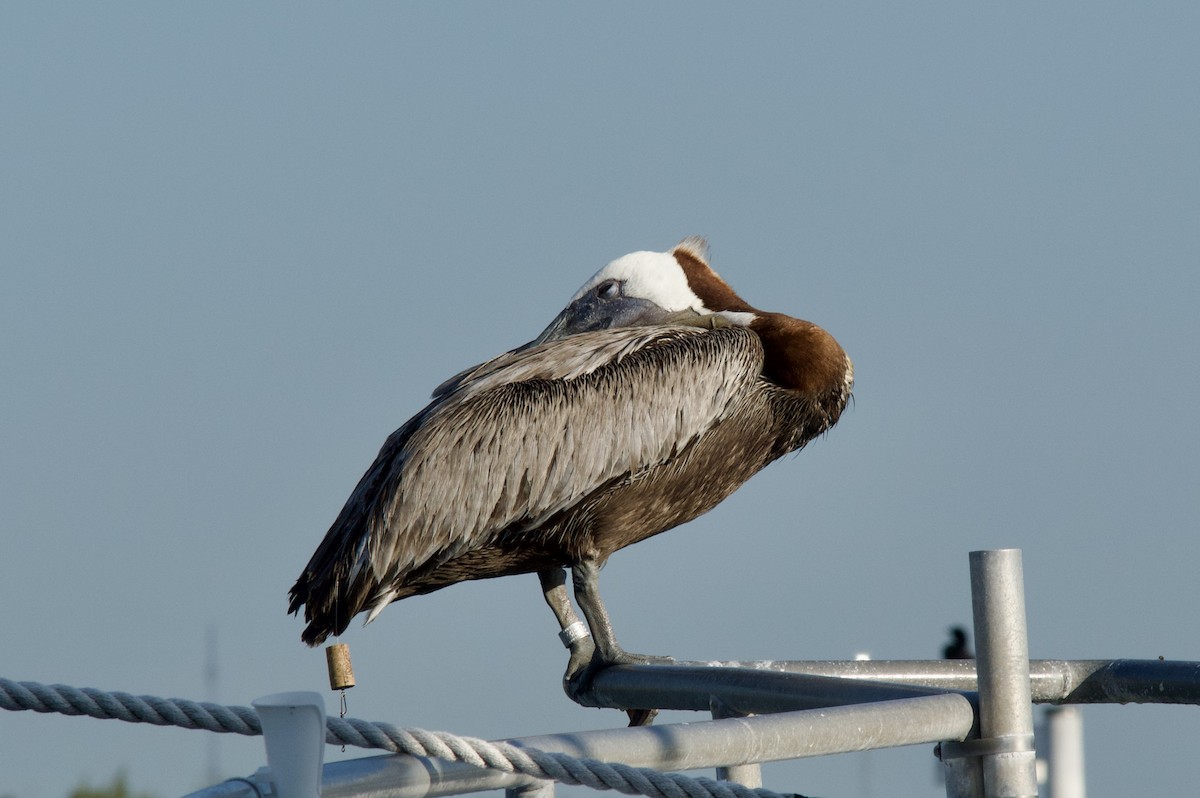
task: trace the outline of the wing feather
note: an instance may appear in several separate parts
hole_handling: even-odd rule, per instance
[[[534,525],[618,477],[634,474],[667,460],[727,414],[729,406],[761,373],[762,351],[756,335],[739,327],[713,330],[686,327],[626,329],[583,334],[524,352],[477,375],[450,394],[407,440],[397,459],[399,467],[376,516],[367,550],[377,580],[396,579],[412,569],[455,558],[514,524]]]
[[[630,478],[671,458],[720,421],[761,376],[763,348],[756,334],[742,327],[671,326],[615,329],[586,333],[505,354],[448,382],[430,405],[390,436],[321,544],[292,593],[292,610],[305,603],[307,619],[335,614],[331,626],[336,632],[359,610],[392,600],[408,573],[440,565],[493,540],[502,530],[530,529],[615,480]],[[312,621],[312,640],[322,639],[318,621]]]

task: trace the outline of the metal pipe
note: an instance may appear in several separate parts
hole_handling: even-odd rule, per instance
[[[758,714],[868,703],[941,694],[946,691],[915,685],[898,685],[764,669],[748,669],[662,665],[612,667],[598,673],[584,701],[587,705],[615,708],[651,708],[702,711],[709,711],[711,698],[716,697],[735,714]]]
[[[527,776],[480,768],[460,762],[451,762],[439,759],[404,755],[376,755],[325,764],[322,773],[321,798],[356,798],[385,795],[389,798],[434,798],[495,790],[519,790],[546,782]],[[263,767],[249,777],[232,779],[188,794],[183,798],[272,798],[273,792],[270,768]]]
[[[1062,682],[1057,693],[1049,691],[1036,697],[1038,702],[1069,704],[1100,703],[1154,703],[1200,705],[1200,662],[1120,659],[1122,660],[1078,661],[1045,660],[1031,663],[1039,673],[1053,672]]]
[[[776,761],[948,740],[962,740],[971,728],[975,710],[962,695],[945,693],[876,703],[678,724],[550,735],[510,741],[517,745],[564,753],[581,758],[623,762],[630,765],[672,771]]]
[[[502,789],[506,791],[536,784],[539,780],[523,775],[479,768],[465,763],[404,755],[379,755],[335,762],[324,766],[321,798],[357,798],[386,795],[390,798],[433,798]]]
[[[716,776],[718,780],[732,782],[753,789],[761,788],[763,784],[762,779],[762,769],[759,763],[749,763],[741,765],[721,766],[716,768]]]
[[[1033,726],[1021,554],[1018,549],[972,551],[969,557],[978,670],[979,722],[978,751],[982,758],[984,792],[988,798],[1037,798],[1036,757],[1033,747]]]
[[[623,709],[635,705],[624,701],[633,695],[646,701],[642,676],[653,675],[658,668],[695,669],[723,682],[726,678],[732,669],[885,682],[896,685],[963,692],[977,691],[975,660],[907,660],[775,661],[678,661],[673,665],[630,665],[610,667],[596,677],[604,686],[602,693],[589,696],[598,706]],[[1200,662],[1185,661],[1120,659],[1116,660],[1030,660],[1031,699],[1035,703],[1069,704],[1118,703],[1200,705]],[[671,701],[659,704],[660,709],[700,709],[701,699],[681,698],[673,693],[665,696]]]
[[[942,762],[944,767],[945,793],[947,798],[983,798],[984,794],[982,767],[978,757],[969,756],[957,757],[950,757],[942,756]],[[942,754],[942,746],[937,750]]]
[[[716,776],[718,780],[733,782],[751,788],[760,788],[762,784],[762,769],[760,763],[755,762],[746,764],[722,766],[716,767]],[[710,701],[712,717],[716,719],[743,716],[730,708],[714,695]]]

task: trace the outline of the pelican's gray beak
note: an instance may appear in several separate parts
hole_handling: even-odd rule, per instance
[[[557,340],[573,333],[567,330],[571,327],[573,305],[564,308],[534,340],[525,345],[522,349],[539,345],[548,341]]]
[[[644,326],[661,323],[671,315],[657,304],[645,299],[620,296],[606,299],[589,292],[573,302],[557,315],[544,331],[527,346],[534,346],[583,332],[622,327]]]

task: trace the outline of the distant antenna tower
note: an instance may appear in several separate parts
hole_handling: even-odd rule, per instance
[[[218,703],[218,689],[219,675],[217,649],[217,636],[215,627],[209,626],[206,631],[204,670],[205,698],[208,702]],[[214,784],[221,780],[220,753],[219,743],[221,735],[215,734],[204,735],[206,742],[206,773],[207,783]]]

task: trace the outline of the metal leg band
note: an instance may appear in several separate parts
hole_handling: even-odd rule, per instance
[[[578,641],[590,635],[589,631],[586,626],[582,621],[576,621],[561,631],[558,635],[565,648],[569,648]]]

